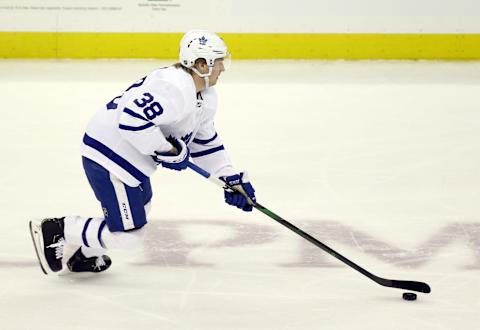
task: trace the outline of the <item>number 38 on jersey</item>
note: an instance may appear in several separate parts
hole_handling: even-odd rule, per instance
[[[147,92],[143,93],[143,97],[136,99],[133,101],[135,105],[141,109],[143,109],[143,112],[145,116],[148,120],[152,120],[163,113],[163,109],[159,103],[155,101],[153,96],[150,93]]]

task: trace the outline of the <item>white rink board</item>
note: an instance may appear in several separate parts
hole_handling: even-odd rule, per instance
[[[468,329],[478,329],[480,257],[479,224],[480,114],[477,107],[480,90],[480,63],[402,62],[291,62],[287,61],[237,62],[219,80],[220,107],[215,123],[235,164],[249,171],[260,202],[375,274],[388,278],[426,281],[433,287],[430,295],[419,294],[417,302],[403,302],[400,290],[380,287],[261,214],[245,214],[223,204],[221,191],[194,173],[159,171],[152,178],[154,197],[147,238],[141,250],[124,253],[112,251],[113,266],[107,273],[94,277],[45,277],[38,267],[27,228],[28,219],[69,214],[96,215],[102,214],[82,171],[78,148],[87,121],[94,111],[148,71],[169,63],[154,61],[0,61],[0,89],[3,93],[0,138],[3,155],[0,164],[2,233],[0,237],[0,328],[5,329],[260,329]]]
[[[0,31],[73,32],[183,32],[196,27],[226,33],[457,33],[480,33],[480,2],[472,0],[443,1],[425,0],[420,2],[412,0],[392,0],[388,1],[376,0],[310,0],[298,2],[286,0],[277,1],[273,0],[259,1],[212,0],[208,1],[182,0],[155,1],[149,0],[87,0],[79,2],[74,0],[44,0],[40,2],[33,0],[0,0]]]

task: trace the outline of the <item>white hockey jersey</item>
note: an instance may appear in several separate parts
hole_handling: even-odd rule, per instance
[[[132,85],[122,94],[97,111],[87,126],[82,145],[82,155],[100,164],[129,186],[135,187],[152,175],[157,166],[151,156],[155,151],[162,152],[170,150],[173,146],[165,139],[171,136],[183,140],[189,148],[194,162],[216,176],[230,175],[236,173],[224,149],[223,144],[214,127],[214,117],[217,107],[217,95],[213,86],[197,94],[192,77],[182,69],[169,67],[156,70]]]

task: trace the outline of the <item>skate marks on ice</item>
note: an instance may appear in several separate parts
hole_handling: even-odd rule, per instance
[[[4,260],[0,259],[0,268],[22,268],[39,267],[38,262],[32,258],[32,261],[18,261]],[[31,251],[34,253],[32,254],[35,254],[35,251]],[[34,255],[35,259],[36,259],[36,256]]]
[[[144,261],[135,264],[165,267],[213,267],[235,251],[231,248],[249,249],[257,254],[264,250],[269,253],[269,257],[262,259],[278,267],[315,267],[324,268],[344,266],[303,239],[285,231],[283,227],[278,227],[230,221],[190,220],[167,221],[163,220],[150,223],[144,245]],[[472,252],[471,259],[463,266],[465,269],[480,270],[480,223],[465,223],[453,222],[445,225],[435,232],[428,235],[412,249],[405,249],[390,243],[384,239],[335,221],[302,221],[300,227],[313,236],[335,249],[345,247],[358,251],[358,255],[367,254],[385,263],[402,268],[420,268],[441,255],[452,244],[460,244]],[[221,255],[223,259],[216,258]]]
[[[342,267],[344,266],[303,239],[287,231],[282,227],[270,226],[226,220],[222,221],[212,220],[160,220],[149,223],[143,248],[140,253],[141,261],[131,262],[136,265],[170,267],[215,267],[219,262],[218,256],[224,258],[237,250],[236,256],[240,256],[242,250],[249,249],[257,254],[263,251],[270,256],[258,259],[277,267],[304,267],[321,268]],[[427,235],[412,249],[405,249],[389,242],[383,238],[335,221],[302,221],[299,225],[302,229],[339,252],[346,248],[358,251],[357,256],[366,255],[371,256],[387,264],[402,268],[420,268],[441,255],[451,244],[459,244],[465,247],[471,252],[467,263],[461,266],[465,269],[480,270],[480,222],[453,222],[445,224],[438,230]],[[0,268],[29,268],[38,267],[32,247],[31,260],[12,260],[6,256],[0,257]]]

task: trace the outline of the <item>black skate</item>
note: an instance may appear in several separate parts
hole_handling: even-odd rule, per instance
[[[64,233],[64,218],[50,218],[42,220],[40,223],[36,223],[30,220],[30,231],[32,239],[34,245],[41,269],[46,274],[53,272],[59,272],[62,268],[63,248],[65,244]]]
[[[93,256],[95,257],[87,257],[81,252],[81,248],[79,248],[68,261],[67,264],[68,269],[72,272],[90,272],[97,273],[102,272],[106,270],[110,267],[112,263],[110,257],[103,255],[99,257]]]

